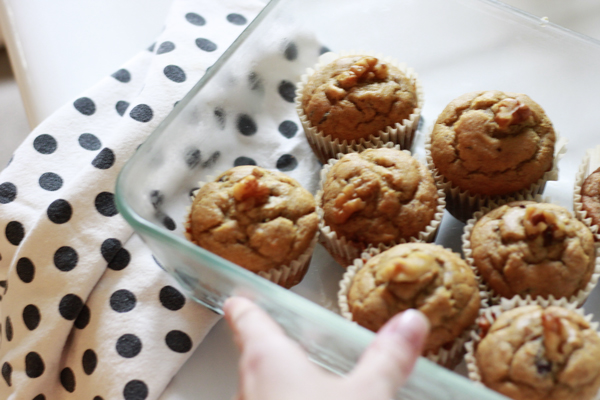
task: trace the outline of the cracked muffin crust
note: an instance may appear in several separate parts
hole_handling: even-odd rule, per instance
[[[477,221],[473,227],[470,239],[473,263],[490,287],[503,297],[510,298],[516,295],[523,297],[529,295],[533,298],[540,296],[546,298],[551,295],[557,298],[575,296],[579,290],[584,289],[590,280],[595,268],[595,250],[592,232],[581,222],[572,216],[569,211],[558,205],[528,201],[518,201],[509,203],[493,210]]]
[[[371,56],[356,55],[341,57],[312,74],[304,87],[301,100],[302,108],[310,123],[326,136],[331,136],[332,140],[346,141],[351,142],[374,135],[388,127],[409,118],[418,106],[417,92],[415,82],[393,65]]]
[[[345,238],[361,249],[365,249],[370,244],[393,244],[402,239],[406,240],[415,237],[429,225],[435,216],[438,198],[437,190],[432,176],[426,167],[407,152],[389,148],[367,149],[360,153],[351,153],[345,155],[333,165],[324,182],[321,203],[324,223],[340,236]]]
[[[475,352],[476,363],[483,383],[490,388],[516,400],[589,400],[594,398],[600,387],[600,338],[583,316],[571,310],[555,306],[544,308],[538,305],[531,305],[516,308],[502,313],[491,326],[487,320],[483,321],[482,332],[485,336],[478,345]]]
[[[552,124],[541,107],[526,95],[522,94],[497,91],[481,91],[465,94],[455,99],[445,108],[438,118],[431,134],[431,154],[433,162],[440,173],[454,185],[473,194],[488,195],[504,195],[527,188],[543,177],[546,172],[552,169],[556,136]]]
[[[587,218],[592,218],[592,225],[600,225],[600,168],[598,168],[586,178],[581,188],[581,194],[582,208],[587,214]]]
[[[411,243],[398,245],[371,258],[354,276],[348,292],[348,304],[353,320],[365,328],[376,331],[397,313],[413,308],[420,310],[429,318],[431,329],[424,348],[424,355],[431,351],[437,353],[441,347],[449,346],[466,329],[474,324],[480,308],[480,295],[477,281],[473,272],[458,255],[437,245],[422,243]]]
[[[188,232],[193,242],[210,251],[255,273],[289,265],[293,261],[298,259],[308,248],[318,229],[318,219],[314,197],[295,180],[280,172],[269,171],[255,166],[241,166],[230,169],[219,176],[215,181],[203,185],[194,198],[190,216]]]

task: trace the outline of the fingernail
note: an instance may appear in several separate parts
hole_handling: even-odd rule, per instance
[[[410,343],[414,345],[419,345],[423,342],[424,338],[429,331],[429,321],[420,311],[413,309],[408,309],[401,314],[395,317],[386,324],[380,333],[386,335],[401,336]]]

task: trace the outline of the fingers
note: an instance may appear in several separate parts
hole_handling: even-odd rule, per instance
[[[375,339],[367,349],[350,375],[350,380],[357,388],[368,387],[373,398],[391,398],[400,386],[405,382],[413,368],[416,361],[422,351],[423,345],[429,330],[429,323],[426,317],[417,310],[410,309],[391,319],[378,333]]]
[[[284,334],[280,326],[272,320],[267,313],[250,301],[244,298],[238,297],[231,297],[224,303],[223,310],[227,321],[234,332],[238,345],[243,349],[244,344],[257,340],[262,340],[266,337],[273,336],[280,336]]]

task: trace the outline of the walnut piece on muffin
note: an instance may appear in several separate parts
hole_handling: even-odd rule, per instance
[[[370,244],[393,244],[403,239],[407,240],[425,230],[434,218],[438,200],[437,190],[432,176],[426,167],[407,152],[389,148],[367,149],[360,153],[351,153],[345,155],[333,165],[324,182],[321,204],[325,224],[340,236],[344,237],[361,249],[365,249]]]
[[[589,283],[595,267],[595,250],[592,233],[589,228],[572,216],[569,211],[558,205],[528,201],[518,201],[509,203],[491,211],[476,222],[470,236],[473,262],[491,288],[503,297],[510,298],[516,295],[523,297],[530,295],[534,298],[540,296],[546,298],[551,295],[557,298],[574,296]]]
[[[581,189],[581,194],[582,208],[586,213],[587,218],[591,218],[592,222],[592,225],[600,225],[600,168],[598,168],[587,177],[584,182]]]
[[[318,229],[318,219],[314,197],[295,180],[280,172],[270,171],[254,166],[241,166],[230,169],[219,176],[215,181],[203,185],[194,198],[190,215],[188,232],[193,242],[210,251],[253,272],[267,271],[283,266],[288,266],[293,261],[298,259],[308,248]]]
[[[589,400],[595,397],[600,387],[600,338],[597,332],[591,328],[586,319],[574,311],[561,307],[551,306],[545,309],[537,305],[516,308],[502,313],[491,326],[476,348],[475,357],[482,381],[488,387],[516,400]]]
[[[432,326],[424,348],[424,354],[431,352],[437,353],[441,347],[450,345],[466,329],[474,324],[480,308],[480,294],[474,273],[458,255],[437,245],[424,243],[408,243],[395,246],[371,258],[354,276],[348,292],[348,305],[354,321],[366,328],[375,332],[396,314],[411,308],[418,309],[426,315]]]
[[[304,112],[313,127],[317,128],[325,136],[331,136],[332,140],[353,141],[375,135],[380,131],[408,119],[418,106],[416,87],[414,82],[395,66],[371,56],[358,55],[341,57],[312,74],[303,90],[301,101]]]
[[[431,134],[431,154],[434,165],[442,175],[456,186],[473,194],[488,195],[506,195],[529,187],[542,178],[553,166],[556,137],[552,124],[542,108],[525,94],[496,91],[479,91],[462,95],[451,102],[443,111],[438,118]]]

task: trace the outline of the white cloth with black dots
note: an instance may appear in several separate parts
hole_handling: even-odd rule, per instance
[[[35,400],[77,399],[118,399],[133,400],[156,399],[218,319],[216,315],[186,297],[175,281],[161,269],[147,248],[117,211],[114,200],[115,181],[121,168],[138,147],[259,12],[265,2],[254,0],[175,0],[166,19],[165,29],[153,46],[144,50],[123,67],[62,108],[37,127],[17,150],[8,165],[0,174],[0,398]],[[292,150],[279,158],[273,167],[290,172],[306,152],[296,153],[290,142],[304,140],[293,106],[293,82],[282,88],[279,77],[265,73],[256,83],[279,89],[264,95],[265,101],[285,104],[285,118],[246,115],[247,123],[237,124],[240,130],[265,124],[278,130],[278,140]],[[291,42],[277,57],[293,61],[301,49]],[[254,159],[251,146],[247,156],[237,157],[235,164],[263,164],[262,159]],[[180,222],[165,216],[164,223],[168,229],[181,229]],[[213,110],[217,118],[227,118],[226,102],[223,108]],[[188,154],[188,163],[194,164],[198,155]],[[294,66],[299,73],[306,66]]]

